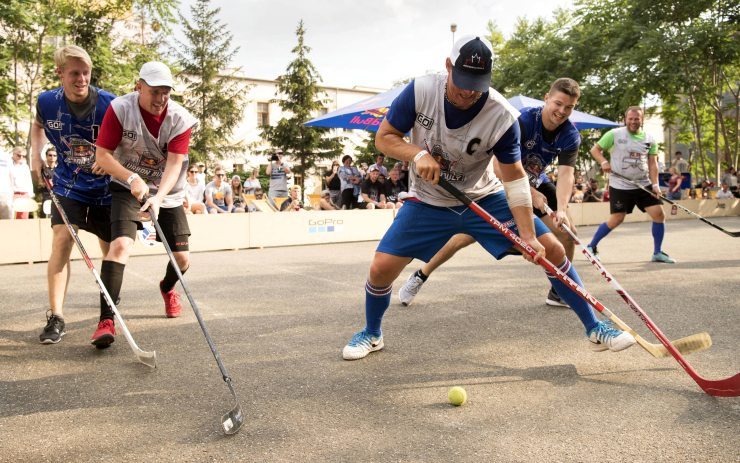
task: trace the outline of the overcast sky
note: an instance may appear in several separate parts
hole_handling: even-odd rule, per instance
[[[212,0],[212,6],[222,8],[219,17],[228,27],[234,38],[234,45],[239,47],[239,53],[231,64],[239,67],[249,77],[272,79],[283,73],[294,56],[291,52],[296,43],[295,33],[299,20],[303,18],[306,31],[305,42],[311,49],[309,57],[319,72],[325,85],[351,88],[355,86],[390,88],[393,82],[433,71],[442,71],[452,44],[451,22],[457,24],[456,39],[465,34],[485,34],[487,22],[492,19],[507,38],[513,32],[516,19],[521,16],[530,19],[542,16],[549,19],[557,7],[572,8],[573,0],[379,0],[373,1],[351,0]],[[192,0],[181,0],[183,13],[189,18]]]

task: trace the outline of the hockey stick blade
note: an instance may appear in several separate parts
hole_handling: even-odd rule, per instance
[[[230,390],[235,403],[235,406],[228,412],[222,416],[222,427],[225,434],[230,435],[236,434],[241,427],[244,421],[244,416],[229,377],[226,382]]]
[[[740,231],[733,232],[729,231],[718,225],[710,221],[680,204],[662,195],[658,195],[658,198],[680,208],[691,215],[693,215],[701,221],[732,237],[736,237],[740,236]],[[655,194],[652,191],[632,180],[618,173],[612,172],[610,174],[627,182],[653,195]]]
[[[561,223],[560,228],[569,235],[572,241],[579,246],[587,260],[596,268],[599,273],[615,290],[629,307],[639,316],[644,312],[637,303],[626,291],[615,278],[594,255],[590,253],[577,236],[565,223]],[[671,342],[681,354],[687,354],[709,348],[711,345],[711,339],[707,333],[700,333]],[[643,338],[614,315],[611,320],[623,330],[629,332],[640,346],[654,357],[659,358],[666,357],[670,355],[667,349],[662,344],[656,343],[651,343]],[[556,213],[546,204],[544,206],[545,211],[554,221]]]
[[[735,397],[740,396],[740,373],[729,378],[718,380],[709,380],[701,377],[644,312],[639,316],[653,334],[657,337],[675,359],[692,378],[703,391],[710,395],[715,396]],[[536,251],[524,240],[505,226],[497,219],[443,178],[439,178],[438,185],[464,204],[508,239],[523,252],[533,258],[537,255]],[[595,308],[609,317],[614,316],[611,311],[607,308],[593,296],[545,258],[540,258],[537,263],[569,287],[579,296]]]

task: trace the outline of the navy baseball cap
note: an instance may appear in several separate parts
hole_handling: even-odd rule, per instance
[[[487,92],[490,86],[492,66],[492,46],[487,40],[475,35],[468,35],[461,38],[454,43],[450,57],[452,64],[452,79],[455,86],[465,90],[481,92]]]

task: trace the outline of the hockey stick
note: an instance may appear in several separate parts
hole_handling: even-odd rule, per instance
[[[171,249],[167,241],[152,207],[150,205],[149,212],[157,233],[168,255],[170,262],[176,273],[195,315],[224,380],[229,389],[235,404],[233,408],[222,416],[221,421],[221,425],[225,434],[229,435],[237,433],[243,424],[244,418],[239,401],[232,384],[232,380],[223,364],[219,354],[206,326],[199,309],[192,295]]]
[[[643,321],[677,361],[699,386],[709,395],[731,397],[740,396],[740,373],[728,378],[720,380],[708,380],[700,376],[691,366],[650,319],[646,314],[641,313],[640,317]],[[532,257],[536,256],[534,249],[520,237],[507,228],[503,224],[443,178],[439,178],[439,185],[468,207],[502,234],[523,252]],[[600,302],[583,288],[576,283],[558,268],[546,259],[541,257],[537,262],[549,272],[555,275],[562,282],[567,285],[582,298],[610,319],[616,316]]]
[[[692,211],[680,204],[662,195],[657,195],[658,198],[678,207],[707,224],[717,229],[730,236],[735,237],[740,236],[740,231],[733,232],[725,229],[711,222],[700,215]],[[627,182],[655,196],[654,192],[630,179],[618,173],[612,171],[610,174]]]
[[[576,244],[581,248],[582,252],[586,257],[596,268],[605,280],[611,285],[627,304],[638,316],[642,317],[644,311],[619,283],[595,257],[591,254],[567,225],[561,223],[560,228],[565,231]],[[673,341],[671,342],[677,350],[683,354],[688,354],[708,349],[712,344],[712,340],[708,333],[702,332]],[[612,320],[619,328],[630,333],[640,345],[644,349],[654,357],[661,358],[670,356],[669,352],[662,344],[649,342],[640,336],[621,320],[615,316]],[[547,214],[554,218],[555,212],[545,203],[545,210]]]
[[[47,168],[41,168],[41,176],[52,199],[70,234],[74,240],[80,253],[85,261],[87,266],[93,274],[101,292],[113,312],[128,343],[139,361],[144,364],[152,368],[156,368],[156,354],[154,351],[148,352],[139,348],[129,331],[121,315],[101,279],[99,274],[93,265],[77,233],[71,224],[56,195],[53,190],[49,174],[47,172]]]

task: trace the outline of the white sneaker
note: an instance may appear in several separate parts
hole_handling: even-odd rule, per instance
[[[354,335],[349,342],[344,348],[342,353],[344,360],[356,360],[366,357],[369,353],[383,349],[384,345],[383,336],[377,337],[371,335],[364,330],[362,330]]]
[[[418,276],[416,271],[410,275],[407,281],[400,289],[398,293],[399,300],[403,306],[409,306],[412,302],[415,297],[418,293],[425,281]]]
[[[626,349],[632,346],[636,341],[630,333],[615,328],[610,320],[603,320],[587,334],[589,339],[593,344],[591,350],[598,351],[610,350],[616,352]]]

